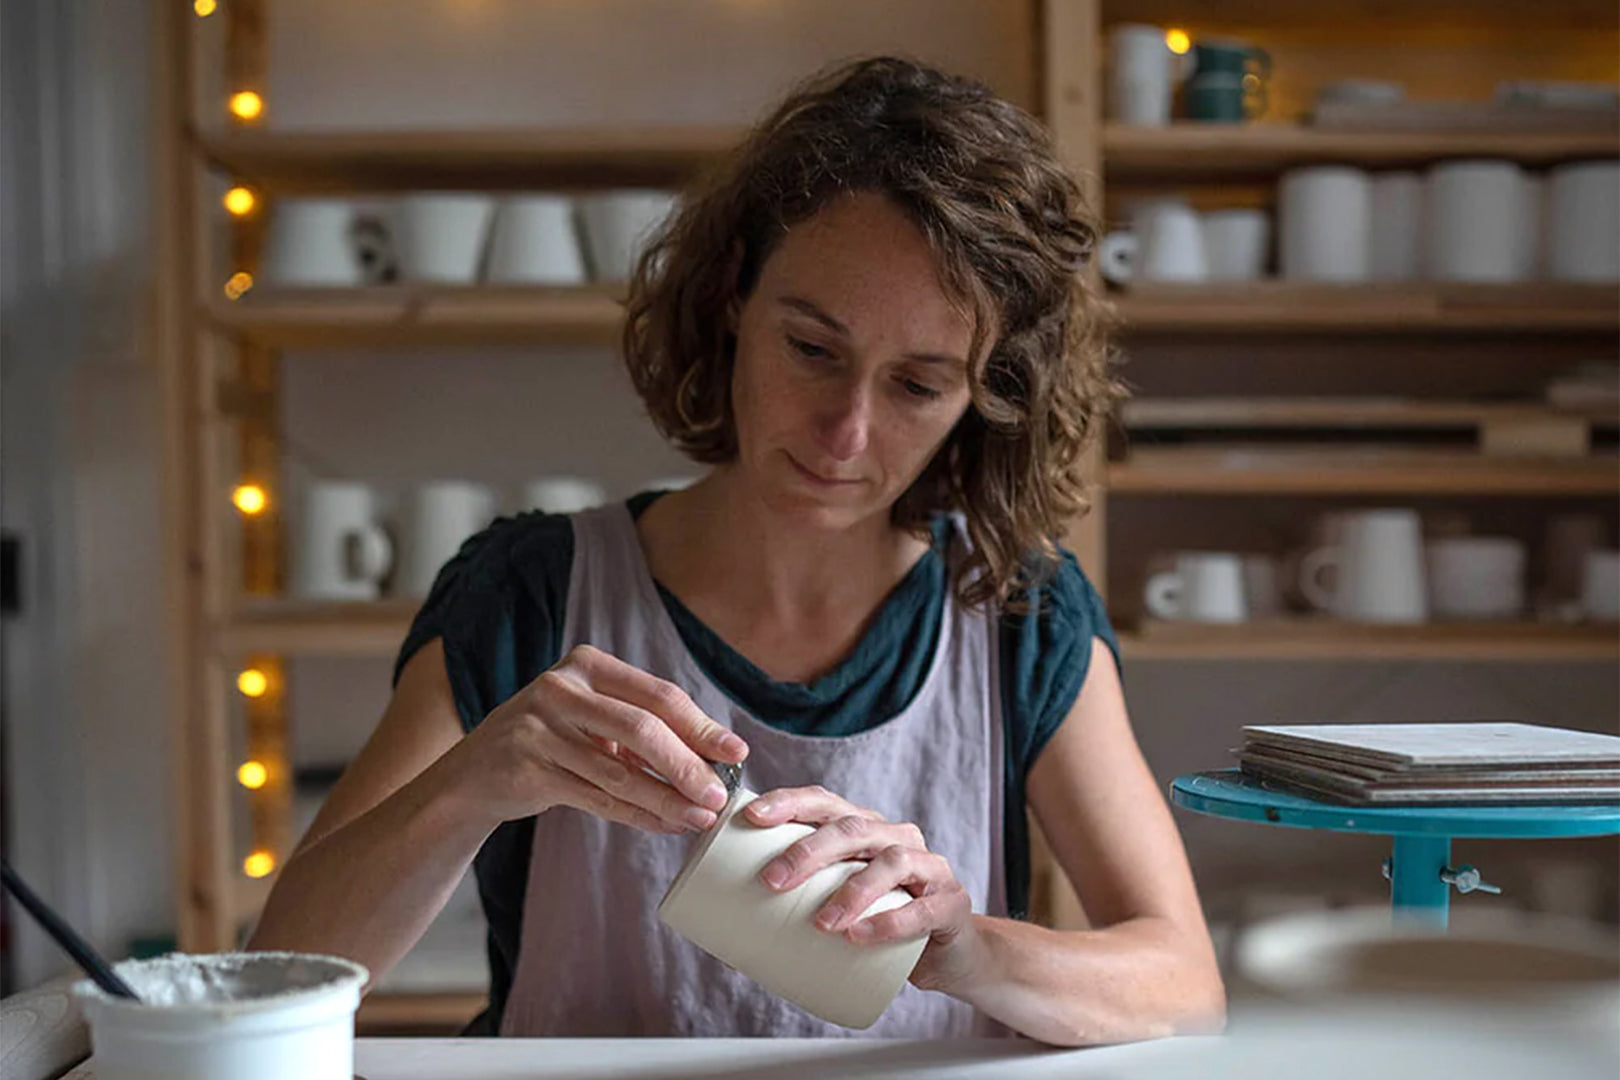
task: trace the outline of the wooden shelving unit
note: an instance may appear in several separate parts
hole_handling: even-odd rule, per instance
[[[620,288],[539,289],[390,287],[335,290],[279,290],[261,282],[234,301],[223,299],[209,235],[217,204],[204,195],[210,173],[247,183],[265,197],[312,192],[367,194],[416,189],[569,189],[681,185],[738,141],[736,128],[621,128],[293,133],[250,129],[217,130],[198,120],[194,28],[185,5],[155,4],[168,120],[160,133],[160,189],[174,193],[156,245],[162,289],[157,349],[165,364],[171,490],[180,544],[171,566],[177,685],[185,691],[174,736],[183,791],[181,947],[199,951],[227,948],[264,900],[271,880],[245,878],[230,824],[231,685],[239,661],[304,656],[392,656],[407,630],[413,603],[301,605],[276,598],[281,553],[272,521],[228,529],[223,504],[232,482],[216,452],[236,438],[239,469],[274,469],[277,459],[276,366],[279,350],[439,344],[460,347],[589,343],[612,347],[621,326]],[[1292,165],[1335,160],[1370,168],[1413,167],[1455,156],[1503,156],[1530,166],[1620,153],[1616,133],[1440,134],[1326,132],[1288,124],[1127,130],[1102,124],[1106,29],[1109,22],[1199,19],[1321,27],[1385,17],[1379,5],[1315,6],[1280,0],[1027,0],[1036,15],[1028,62],[1042,72],[1040,107],[1066,160],[1084,179],[1095,202],[1113,188],[1263,186]],[[1131,349],[1260,335],[1308,341],[1344,335],[1377,349],[1382,338],[1431,337],[1459,350],[1483,336],[1505,336],[1570,356],[1613,356],[1620,334],[1620,291],[1613,286],[1400,284],[1341,287],[1266,282],[1234,286],[1138,287],[1114,296]],[[1620,490],[1620,462],[1610,454],[1576,459],[1516,459],[1319,445],[1300,448],[1143,447],[1105,468],[1108,485],[1069,538],[1094,581],[1108,586],[1108,500],[1142,495],[1297,496],[1442,496],[1613,499]],[[1420,660],[1616,661],[1615,628],[1500,625],[1387,628],[1309,621],[1227,627],[1151,624],[1122,636],[1128,658],[1155,660]],[[1481,423],[1504,412],[1470,402],[1401,403],[1164,401],[1145,396],[1124,413],[1124,424],[1156,432],[1237,421],[1248,427],[1440,427]],[[371,995],[360,1010],[361,1031],[455,1030],[482,1007],[481,995]],[[1614,5],[1582,0],[1529,17],[1518,3],[1435,0],[1432,13],[1537,27],[1558,18],[1611,31]],[[261,85],[265,70],[262,0],[232,0],[226,62],[232,79]],[[1037,866],[1036,892],[1060,918],[1073,904],[1051,866]],[[251,264],[255,247],[244,230],[231,257]],[[257,739],[287,720],[261,711]],[[1167,548],[1195,541],[1165,536]]]
[[[1495,623],[1382,626],[1303,617],[1227,625],[1150,621],[1134,632],[1119,634],[1126,660],[1388,660],[1564,662],[1620,660],[1620,626]]]

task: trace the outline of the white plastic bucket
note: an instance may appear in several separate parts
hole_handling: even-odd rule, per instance
[[[73,987],[90,1024],[96,1080],[350,1080],[353,1074],[353,1016],[369,973],[363,966],[340,958],[300,953],[266,952],[168,956],[120,963],[115,968],[143,1000],[138,1002],[112,997],[86,979]]]

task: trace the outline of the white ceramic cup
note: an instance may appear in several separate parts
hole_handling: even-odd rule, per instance
[[[1109,116],[1116,123],[1138,126],[1161,126],[1170,123],[1176,56],[1168,47],[1164,30],[1157,26],[1142,24],[1122,24],[1112,28],[1110,35]]]
[[[421,192],[403,196],[397,204],[394,236],[401,277],[407,281],[447,284],[468,284],[477,281],[494,206],[494,198],[485,194],[457,192]]]
[[[1422,177],[1414,172],[1390,172],[1375,174],[1371,180],[1371,207],[1369,247],[1370,275],[1373,280],[1411,280],[1420,276],[1422,213],[1425,185]]]
[[[1283,176],[1279,188],[1279,261],[1282,278],[1292,280],[1332,282],[1358,282],[1370,278],[1371,181],[1368,173],[1347,166],[1325,165],[1292,169]]]
[[[1227,209],[1206,212],[1201,217],[1210,279],[1218,281],[1246,281],[1260,279],[1265,271],[1270,242],[1270,217],[1265,211],[1257,209]]]
[[[463,481],[446,480],[430,482],[417,487],[409,498],[401,539],[400,565],[391,589],[396,596],[425,597],[442,566],[455,555],[464,541],[490,524],[495,514],[496,502],[492,492],[482,485]]]
[[[1507,282],[1525,279],[1528,262],[1526,248],[1533,233],[1524,219],[1531,211],[1524,170],[1509,160],[1465,160],[1438,163],[1428,171],[1426,266],[1432,279],[1477,282]]]
[[[316,600],[372,600],[378,597],[380,583],[393,565],[393,544],[377,522],[376,499],[372,490],[362,483],[329,481],[312,483],[305,495],[299,541],[293,552],[293,592],[298,598]]]
[[[578,211],[582,224],[592,276],[595,281],[620,282],[628,279],[643,248],[653,234],[677,206],[678,197],[672,192],[647,190],[622,190],[582,196],[578,201]]]
[[[362,284],[362,269],[351,233],[355,209],[346,199],[290,197],[276,200],[272,208],[263,277],[269,283],[294,286],[351,287]]]
[[[1455,537],[1430,541],[1427,550],[1427,569],[1433,614],[1441,619],[1501,620],[1522,617],[1525,607],[1525,582],[1526,550],[1523,542],[1507,537]]]
[[[584,282],[587,276],[578,236],[573,201],[567,197],[552,195],[527,195],[506,198],[500,203],[495,216],[485,274],[487,280],[494,283],[552,285],[570,285]]]
[[[796,822],[761,828],[739,813],[756,795],[745,789],[738,792],[716,825],[703,835],[658,907],[660,920],[687,939],[771,991],[829,1022],[862,1030],[874,1024],[903,987],[927,943],[927,937],[878,945],[854,945],[841,934],[820,931],[813,920],[822,906],[845,881],[868,864],[846,860],[824,868],[796,888],[777,894],[757,879],[764,866],[797,841],[815,832],[814,827]],[[863,918],[900,907],[912,900],[910,894],[895,888],[877,900],[861,914]]]
[[[600,506],[607,501],[607,493],[603,486],[595,481],[584,477],[559,475],[534,478],[524,488],[522,509],[553,514],[571,514]]]
[[[1210,274],[1202,220],[1183,199],[1158,199],[1144,202],[1134,209],[1132,231],[1110,233],[1101,244],[1099,266],[1107,280],[1122,284],[1134,281],[1189,282],[1206,280]]]
[[[1184,552],[1177,556],[1174,569],[1150,576],[1145,586],[1144,602],[1147,609],[1155,618],[1214,623],[1235,623],[1244,621],[1249,617],[1243,559],[1239,555],[1221,552]]]
[[[1603,282],[1620,280],[1620,160],[1569,163],[1550,170],[1547,176],[1545,258],[1547,275],[1557,280]]]
[[[138,994],[140,1001],[112,997],[88,979],[75,984],[72,991],[88,1019],[97,1080],[219,1080],[350,1080],[353,1074],[353,1024],[361,990],[370,975],[365,967],[337,957],[277,952],[177,955],[119,962],[114,969]]]
[[[1582,582],[1581,596],[1582,612],[1587,619],[1605,622],[1620,621],[1620,550],[1593,550],[1586,554]]]
[[[1410,509],[1380,509],[1336,515],[1333,520],[1340,536],[1338,543],[1310,551],[1300,563],[1300,586],[1309,604],[1350,621],[1399,624],[1424,623],[1429,617],[1421,517]],[[1323,575],[1331,571],[1336,580],[1330,586]]]

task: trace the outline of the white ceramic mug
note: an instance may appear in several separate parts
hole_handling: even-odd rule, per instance
[[[1279,261],[1282,278],[1293,280],[1332,282],[1358,282],[1370,278],[1371,181],[1368,173],[1347,166],[1325,165],[1299,168],[1286,172],[1279,185]]]
[[[1260,279],[1265,272],[1270,242],[1270,217],[1265,211],[1257,209],[1227,209],[1205,212],[1201,218],[1210,279],[1218,281],[1246,281]]]
[[[355,208],[345,199],[290,197],[276,200],[272,207],[263,278],[268,282],[279,285],[335,287],[353,287],[362,283],[362,269],[351,234]]]
[[[485,194],[458,192],[420,192],[401,197],[397,206],[394,232],[401,277],[407,281],[453,284],[470,284],[477,280],[494,206],[493,198]]]
[[[1183,199],[1158,199],[1142,203],[1134,210],[1132,231],[1110,233],[1101,244],[1099,264],[1101,272],[1108,280],[1122,284],[1134,281],[1192,282],[1208,279],[1209,267],[1202,222],[1199,216]]]
[[[659,907],[659,921],[772,992],[829,1022],[860,1030],[872,1026],[904,986],[927,943],[926,937],[877,945],[854,945],[841,934],[820,930],[813,921],[821,907],[846,880],[868,864],[860,861],[841,861],[819,871],[794,889],[778,893],[759,882],[758,875],[768,863],[815,828],[798,822],[765,827],[752,824],[740,811],[757,796],[744,788],[736,794],[717,825],[706,832],[671,885]],[[908,893],[894,888],[861,913],[864,918],[903,906],[912,899]]]
[[[1110,35],[1109,115],[1114,122],[1138,126],[1161,126],[1170,123],[1173,87],[1177,59],[1168,46],[1164,29],[1157,26],[1142,24],[1123,24],[1111,28]]]
[[[1525,580],[1526,550],[1523,542],[1507,537],[1454,537],[1430,541],[1427,550],[1427,569],[1433,614],[1440,619],[1502,620],[1522,617],[1525,606]]]
[[[505,198],[496,211],[485,275],[493,283],[568,285],[583,283],[587,278],[582,251],[579,243],[573,201],[565,196],[547,195],[528,195]]]
[[[1414,172],[1390,172],[1375,174],[1371,180],[1371,204],[1369,249],[1370,275],[1373,280],[1411,280],[1420,276],[1420,257],[1422,229],[1422,213],[1425,185],[1421,176]]]
[[[525,485],[522,509],[553,514],[571,514],[600,506],[607,501],[607,493],[603,486],[595,481],[584,477],[559,475],[536,478]]]
[[[1466,160],[1437,163],[1428,171],[1426,265],[1433,279],[1476,282],[1507,282],[1525,279],[1528,262],[1526,248],[1533,234],[1524,219],[1531,210],[1524,171],[1514,162],[1502,160]]]
[[[1144,601],[1148,611],[1157,618],[1215,623],[1237,623],[1248,619],[1247,591],[1242,557],[1235,554],[1220,552],[1184,552],[1177,556],[1174,569],[1150,576],[1145,586]]]
[[[582,196],[577,203],[583,228],[593,280],[609,282],[622,282],[629,278],[639,255],[650,238],[677,206],[679,198],[672,192],[645,190],[622,190]]]
[[[378,523],[374,491],[362,483],[328,481],[312,483],[305,495],[298,545],[293,550],[293,592],[297,598],[315,600],[372,600],[378,597],[380,583],[393,565],[393,544]]]
[[[410,597],[426,596],[442,566],[455,555],[464,541],[490,524],[495,514],[496,502],[490,489],[476,483],[448,480],[430,482],[419,486],[411,494],[402,532],[400,565],[391,589],[396,595]]]
[[[1423,623],[1429,618],[1421,518],[1410,509],[1382,509],[1340,514],[1332,519],[1341,536],[1337,544],[1313,550],[1304,557],[1299,570],[1301,590],[1311,605],[1346,620],[1380,623]],[[1337,580],[1330,586],[1322,578],[1330,570]]]
[[[1587,553],[1583,572],[1581,596],[1583,614],[1590,620],[1606,622],[1620,621],[1620,550],[1594,550]]]
[[[1557,280],[1601,282],[1620,281],[1620,160],[1569,163],[1550,170],[1547,177],[1545,263],[1548,276]]]

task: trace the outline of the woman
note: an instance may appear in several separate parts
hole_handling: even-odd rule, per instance
[[[1120,1041],[1221,1025],[1224,996],[1180,839],[1129,730],[1111,631],[1096,593],[1055,539],[1083,506],[1084,449],[1119,392],[1107,369],[1100,305],[1079,276],[1096,231],[1039,125],[977,84],[887,57],[849,65],[802,86],[685,203],[640,261],[630,289],[624,349],[632,378],[659,430],[710,472],[694,486],[567,518],[533,514],[497,521],[446,565],[401,650],[392,703],[280,876],[251,945],[339,952],[383,973],[415,942],[473,861],[490,930],[492,998],[484,1029],[512,1035],[844,1035],[759,988],[658,925],[654,910],[694,831],[712,826],[725,798],[710,762],[744,762],[756,823],[807,822],[818,829],[761,873],[764,886],[788,890],[835,860],[869,860],[818,914],[819,926],[860,943],[929,936],[911,983],[870,1032],[926,1037],[1005,1028],[1060,1045]],[[1032,807],[1096,929],[1062,933],[1021,922],[1029,885],[1025,805]],[[896,885],[916,898],[890,914],[852,917]]]

